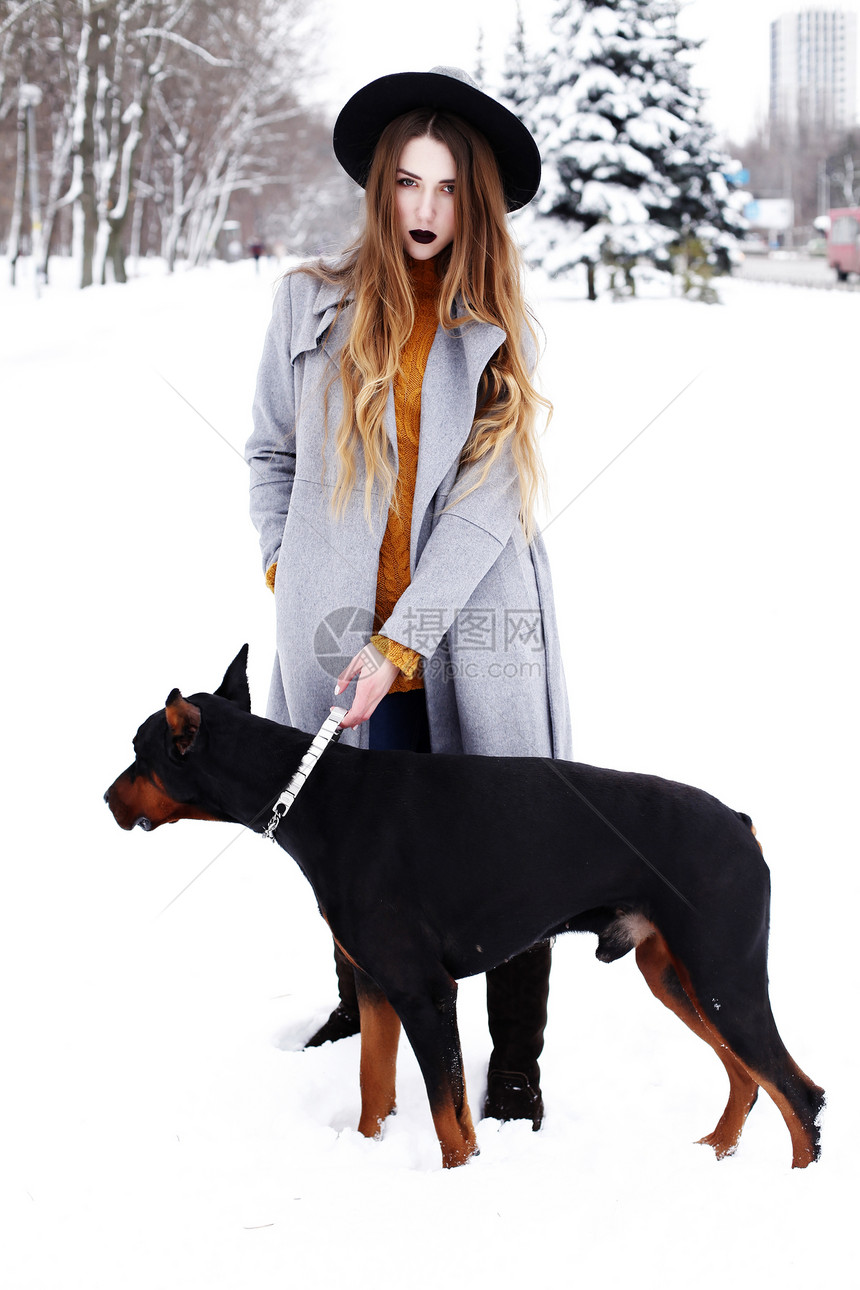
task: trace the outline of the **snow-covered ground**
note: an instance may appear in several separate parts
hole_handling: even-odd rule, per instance
[[[481,1155],[461,1171],[443,1172],[419,1073],[405,1042],[400,1056],[399,1111],[378,1143],[358,1137],[358,1040],[303,1053],[299,1045],[334,1002],[329,938],[302,876],[282,852],[227,825],[189,824],[150,835],[119,832],[101,796],[130,758],[132,733],[172,688],[212,689],[242,641],[250,640],[255,708],[263,710],[272,652],[272,601],[262,581],[240,457],[274,272],[238,264],[85,292],[0,289],[6,631],[4,870],[0,921],[4,1047],[0,1278],[8,1290],[267,1290],[287,1285],[333,1287],[588,1285],[649,1288],[843,1285],[853,1277],[858,1133],[854,911],[857,907],[856,368],[858,297],[739,282],[721,284],[724,306],[711,308],[661,296],[588,305],[577,287],[537,289],[536,306],[548,336],[543,382],[556,407],[546,443],[552,490],[548,524],[579,760],[650,771],[700,785],[753,816],[774,878],[771,991],[778,1024],[797,1062],[829,1092],[821,1163],[792,1172],[788,1132],[766,1095],[755,1106],[736,1157],[720,1163],[693,1141],[713,1128],[726,1099],[725,1077],[713,1054],[653,1000],[631,959],[598,965],[592,937],[567,938],[556,947],[543,1083],[548,1115],[540,1135],[521,1125],[478,1124]],[[480,1108],[488,1043],[480,979],[461,984],[461,1025],[472,1108]]]

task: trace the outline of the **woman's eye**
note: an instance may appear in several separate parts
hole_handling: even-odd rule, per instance
[[[414,186],[415,181],[410,178],[406,177],[400,177],[397,182],[400,186],[409,187]]]

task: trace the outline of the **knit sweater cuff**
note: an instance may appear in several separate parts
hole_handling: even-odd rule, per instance
[[[373,635],[370,642],[410,680],[415,676],[422,661],[422,655],[411,649],[382,635]]]
[[[274,592],[275,577],[277,569],[277,561],[276,561],[270,565],[266,572],[265,577],[266,584],[271,591]]]

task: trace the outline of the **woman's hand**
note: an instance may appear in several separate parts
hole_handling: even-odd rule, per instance
[[[357,675],[358,681],[352,705],[341,723],[344,728],[353,728],[368,720],[383,697],[387,694],[399,672],[396,665],[385,657],[369,641],[338,676],[335,695],[340,695]]]

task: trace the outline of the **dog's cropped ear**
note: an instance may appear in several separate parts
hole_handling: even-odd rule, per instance
[[[165,714],[177,751],[184,755],[191,748],[199,731],[201,722],[201,710],[184,698],[178,689],[174,687],[166,701]]]
[[[244,644],[228,668],[220,685],[215,694],[237,704],[246,711],[251,712],[251,700],[247,676],[248,645]]]

